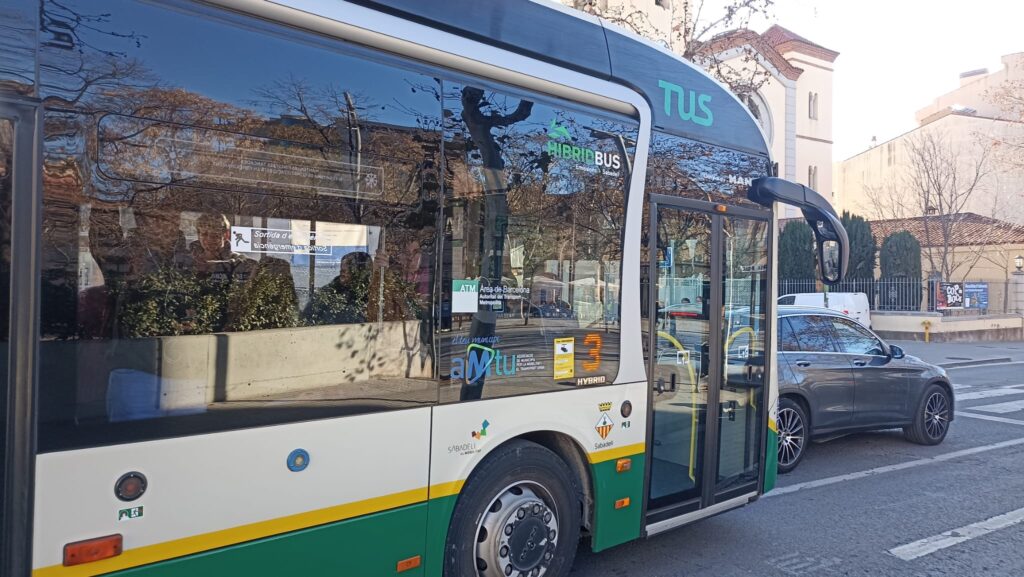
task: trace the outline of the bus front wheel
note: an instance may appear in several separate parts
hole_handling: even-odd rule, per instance
[[[571,470],[555,453],[535,443],[518,440],[507,443],[487,456],[470,477],[459,497],[448,531],[445,555],[445,577],[563,577],[569,574],[576,552],[580,529],[580,487]]]

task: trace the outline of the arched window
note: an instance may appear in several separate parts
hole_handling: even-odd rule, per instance
[[[773,126],[771,113],[766,101],[759,92],[755,92],[740,95],[740,99],[748,108],[761,127],[764,133],[768,144],[771,145],[773,138]]]

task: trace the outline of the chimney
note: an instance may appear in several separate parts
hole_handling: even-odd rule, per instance
[[[960,74],[960,85],[961,87],[965,85],[978,79],[978,78],[988,74],[988,68],[981,68],[979,69],[971,70]]]

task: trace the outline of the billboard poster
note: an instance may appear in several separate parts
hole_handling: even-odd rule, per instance
[[[956,309],[960,309],[964,308],[964,283],[946,282],[940,282],[936,284],[936,310]]]
[[[984,282],[968,282],[964,284],[964,307],[972,309],[989,309],[989,290],[988,283]]]

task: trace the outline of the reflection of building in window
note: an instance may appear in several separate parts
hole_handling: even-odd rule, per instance
[[[476,398],[545,390],[559,385],[552,377],[550,346],[536,346],[556,338],[576,338],[579,347],[588,333],[617,331],[626,159],[635,138],[635,127],[630,120],[600,118],[555,105],[467,87],[453,86],[445,103],[448,118],[460,119],[450,134],[447,162],[451,183],[446,219],[452,229],[445,234],[443,262],[451,261],[451,279],[478,279],[487,296],[481,298],[480,310],[468,323],[457,314],[440,322],[452,325],[452,346],[442,343],[442,357],[458,364],[466,353],[466,343],[496,343],[502,355],[515,355],[523,369],[474,379],[462,373],[448,375],[460,384],[460,398]],[[615,356],[606,354],[593,371],[612,378]],[[607,349],[618,345],[613,337],[590,340]],[[462,105],[477,107],[482,115],[463,113]],[[449,291],[451,281],[442,284]]]
[[[40,434],[42,450],[137,440],[430,404],[438,399],[434,341],[439,170],[442,118],[435,76],[407,69],[386,55],[376,59],[308,41],[294,29],[278,28],[272,39],[224,20],[142,4],[117,16],[133,23],[145,41],[82,27],[82,46],[111,45],[110,53],[87,48],[73,55],[57,52],[46,57],[78,65],[49,68],[45,98],[59,98],[68,108],[45,110],[45,132],[59,133],[67,148],[53,149],[43,170],[42,323],[40,388],[46,390]],[[213,41],[241,52],[213,49],[223,58],[181,54],[172,61],[156,47],[180,40],[180,31],[203,24]],[[97,90],[83,92],[80,70],[95,71],[113,58],[138,63]],[[334,279],[333,293],[347,308],[338,314],[302,314]],[[287,62],[316,62],[324,69],[345,70],[344,79],[302,74]],[[238,74],[238,53],[264,64],[259,74]],[[119,426],[111,420],[176,419],[168,426]],[[92,115],[97,109],[134,113]]]

